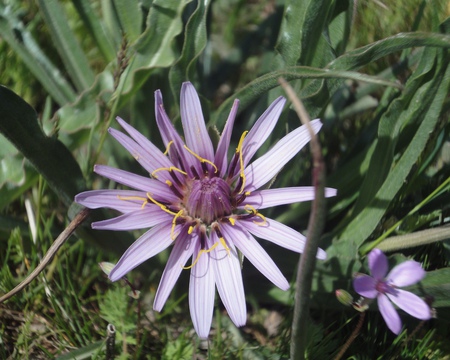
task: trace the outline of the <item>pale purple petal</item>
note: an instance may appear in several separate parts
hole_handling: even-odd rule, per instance
[[[246,179],[245,191],[253,191],[259,188],[271,180],[281,169],[286,163],[290,160],[310,141],[310,137],[308,129],[306,126],[301,126],[294,130],[278,141],[274,147],[247,167],[244,172]],[[320,121],[317,119],[310,122],[311,126],[316,134],[319,131],[322,125]]]
[[[245,138],[243,144],[243,155],[244,167],[246,167],[256,152],[269,136],[272,132],[276,124],[283,109],[286,99],[281,96],[274,100],[271,104],[255,123]]]
[[[356,292],[357,293],[362,296],[366,298],[372,299],[376,297],[378,295],[378,291],[376,289],[377,280],[370,276],[365,274],[361,274],[359,275],[353,279],[353,287]]]
[[[235,247],[231,241],[227,241],[227,244],[230,250],[228,254],[220,243],[212,252],[211,258],[216,261],[212,261],[217,287],[222,302],[227,310],[230,317],[234,324],[239,327],[245,325],[247,314],[241,268]],[[211,240],[213,243],[220,242],[215,232],[211,231]]]
[[[140,209],[147,198],[148,200],[146,193],[132,190],[94,190],[83,192],[75,196],[75,202],[91,209],[104,208],[110,208],[121,212],[126,213]]]
[[[162,167],[169,167],[173,165],[169,159],[163,154],[163,152],[152,143],[144,136],[120,118],[116,118],[120,124],[130,135],[135,140],[133,140],[124,134],[112,128],[107,129],[110,133],[124,148],[128,150],[133,157],[151,174],[155,170]]]
[[[182,83],[180,98],[180,105],[181,119],[187,146],[198,155],[210,161],[214,161],[214,155],[213,146],[205,125],[205,123],[199,97],[193,85],[189,82]]]
[[[112,230],[119,231],[143,229],[152,227],[160,223],[173,220],[173,216],[161,210],[160,206],[152,205],[148,205],[144,208],[113,218],[101,221],[93,222],[91,225],[93,229],[100,230]]]
[[[391,284],[397,287],[402,287],[409,286],[415,284],[420,281],[424,278],[426,274],[425,270],[421,266],[421,264],[413,260],[409,260],[402,263],[394,267],[389,273],[386,278],[389,284]]]
[[[248,195],[243,203],[238,207],[243,209],[245,205],[250,205],[258,209],[262,209],[275,206],[301,202],[313,200],[315,196],[315,192],[314,187],[291,187],[287,188],[270,189],[262,190],[257,190]],[[336,196],[337,190],[330,188],[325,188],[325,197],[331,197]]]
[[[387,273],[388,269],[388,263],[387,258],[383,252],[379,249],[373,249],[368,255],[368,263],[371,274],[374,278],[379,280],[384,279]]]
[[[154,310],[159,312],[161,311],[182,271],[188,259],[193,253],[194,247],[193,243],[197,240],[187,233],[187,229],[182,229],[176,240],[168,260],[159,284],[155,297],[153,308]]]
[[[272,242],[278,245],[295,252],[302,253],[304,249],[306,241],[306,237],[293,229],[281,223],[269,218],[266,218],[266,224],[254,224],[254,218],[250,220],[238,220],[239,223],[253,235]],[[322,260],[327,258],[324,250],[318,248],[317,258]]]
[[[425,301],[418,296],[410,292],[404,290],[396,289],[394,294],[386,294],[391,301],[400,308],[412,316],[419,319],[423,320],[427,320],[431,318],[431,313],[430,308]]]
[[[189,288],[189,307],[192,320],[196,331],[200,338],[204,339],[208,338],[211,326],[214,306],[215,289],[214,272],[212,264],[215,260],[210,257],[210,254],[204,253],[200,255],[197,263],[192,267],[191,272]],[[200,250],[200,242],[195,243],[196,248],[193,255],[193,262],[197,257]]]
[[[171,236],[172,220],[154,227],[148,231],[139,238],[127,249],[109,275],[110,281],[116,281],[120,279],[136,267],[148,259],[164,250],[173,243]],[[179,230],[180,226],[175,226],[175,235]]]
[[[178,197],[174,194],[166,184],[154,179],[138,175],[122,170],[103,165],[95,165],[94,170],[96,173],[123,185],[139,190],[150,193],[153,198],[160,201],[173,202],[178,201]]]
[[[397,312],[392,304],[389,300],[386,295],[380,294],[377,299],[378,301],[378,306],[381,313],[389,329],[394,333],[398,335],[400,332],[402,327],[402,323],[400,318]]]
[[[233,239],[233,242],[236,246],[251,263],[266,277],[278,287],[283,290],[288,290],[290,285],[279,269],[267,253],[248,231],[244,229],[237,223],[233,226],[229,224],[223,223],[221,226],[221,231],[226,239]]]
[[[192,155],[188,154],[184,148],[184,141],[183,141],[170,120],[163,106],[161,93],[158,89],[155,93],[155,105],[156,121],[162,137],[165,147],[169,146],[170,141],[174,141],[173,142],[169,149],[169,156],[174,165],[191,174],[190,165],[195,165],[199,162]]]
[[[226,172],[228,163],[227,162],[229,145],[234,124],[239,104],[239,100],[236,99],[234,102],[226,123],[218,144],[214,162],[217,167],[219,171],[219,176],[224,176]]]

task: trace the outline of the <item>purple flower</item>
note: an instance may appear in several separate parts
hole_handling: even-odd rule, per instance
[[[84,192],[76,196],[75,201],[89,208],[107,207],[118,211],[123,214],[115,218],[92,223],[93,229],[112,230],[129,230],[151,228],[129,247],[109,274],[111,280],[116,281],[143,262],[172,245],[172,249],[155,297],[154,309],[160,312],[183,268],[191,270],[189,293],[190,312],[196,332],[203,338],[207,338],[211,326],[216,285],[223,303],[236,327],[246,323],[246,308],[240,260],[237,249],[260,271],[279,288],[287,291],[289,283],[254,236],[264,239],[296,252],[303,252],[306,237],[291,228],[261,214],[260,210],[274,206],[310,200],[314,198],[314,189],[310,187],[297,187],[274,189],[262,189],[310,139],[307,129],[301,126],[284,137],[264,155],[251,163],[253,156],[271,133],[285,104],[285,99],[281,97],[275,100],[258,120],[250,131],[243,133],[229,163],[228,157],[231,134],[239,102],[235,100],[221,137],[215,150],[206,128],[198,96],[192,84],[186,81],[181,88],[181,118],[185,142],[176,131],[165,112],[160,91],[155,92],[156,121],[167,150],[163,153],[140,133],[121,119],[117,119],[128,135],[111,128],[109,132],[140,163],[150,176],[146,177],[102,165],[95,165],[94,172],[135,190],[97,190]],[[318,119],[310,123],[316,133],[322,127]],[[325,189],[327,197],[336,195],[335,189]],[[326,253],[319,248],[317,258],[325,259]],[[184,267],[191,256],[191,266]]]
[[[391,301],[401,309],[416,318],[423,320],[427,320],[431,318],[430,308],[423,299],[412,293],[398,288],[415,284],[423,279],[426,273],[418,262],[412,260],[406,261],[396,266],[387,275],[388,269],[388,263],[387,258],[383,252],[378,249],[374,249],[368,255],[368,264],[372,276],[360,274],[353,280],[353,287],[358,294],[366,298],[371,299],[377,298],[378,306],[381,313],[389,329],[396,334],[400,333],[402,325],[401,320]]]

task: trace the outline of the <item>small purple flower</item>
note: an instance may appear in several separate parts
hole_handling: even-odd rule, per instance
[[[401,320],[391,301],[401,309],[416,318],[423,320],[427,320],[431,318],[431,313],[430,308],[423,299],[412,293],[398,288],[412,285],[422,280],[426,274],[418,262],[411,260],[406,261],[396,266],[387,275],[388,269],[388,263],[387,258],[383,252],[378,249],[374,249],[368,255],[368,264],[372,276],[364,274],[359,274],[353,281],[353,287],[358,294],[366,298],[371,299],[377,298],[378,306],[381,313],[389,329],[396,334],[400,333],[402,325]]]
[[[235,100],[221,137],[215,150],[206,128],[198,95],[191,83],[185,82],[181,90],[181,118],[185,142],[179,135],[165,112],[160,91],[155,92],[156,121],[167,150],[163,153],[140,133],[120,118],[116,119],[129,135],[110,128],[108,132],[123,145],[151,176],[145,177],[102,165],[96,165],[94,169],[96,173],[136,190],[97,190],[84,192],[75,196],[75,201],[89,208],[109,207],[123,214],[115,218],[92,223],[93,229],[112,230],[129,230],[151,228],[129,247],[109,274],[111,280],[116,281],[143,262],[172,245],[172,250],[155,296],[154,309],[160,311],[168,298],[183,268],[191,268],[189,295],[190,312],[196,332],[202,338],[207,338],[211,326],[216,286],[224,306],[237,327],[246,323],[246,307],[240,261],[237,249],[260,271],[279,288],[287,291],[289,284],[274,262],[253,236],[264,239],[296,252],[302,252],[305,245],[305,237],[293,229],[262,215],[259,211],[268,207],[310,200],[314,198],[314,189],[310,187],[297,187],[274,189],[262,189],[310,139],[308,131],[303,125],[289,133],[259,159],[250,162],[257,151],[271,133],[285,104],[285,99],[280,97],[273,102],[250,130],[242,135],[229,163],[228,157],[231,134],[239,102]],[[322,125],[319,120],[313,120],[310,124],[316,133]],[[326,253],[319,248],[317,258],[326,259]],[[326,196],[335,196],[335,189],[326,189]],[[193,260],[190,266],[184,267],[190,256]]]

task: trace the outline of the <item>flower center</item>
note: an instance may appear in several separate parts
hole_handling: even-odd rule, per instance
[[[185,205],[190,216],[200,219],[202,222],[208,225],[224,216],[231,214],[232,208],[230,199],[231,197],[231,193],[230,186],[223,179],[216,177],[211,178],[205,177],[200,180],[194,180],[192,183],[191,190],[187,197]]]
[[[385,294],[389,293],[390,294],[394,294],[395,292],[395,288],[391,285],[389,285],[387,281],[381,280],[379,280],[376,285],[376,290],[380,293]]]

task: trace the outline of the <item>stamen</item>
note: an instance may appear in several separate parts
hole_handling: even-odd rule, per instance
[[[244,209],[251,214],[260,218],[264,221],[260,222],[258,222],[254,221],[252,222],[258,225],[266,225],[267,223],[266,218],[261,214],[252,206],[247,204],[247,205],[244,206]]]
[[[196,258],[193,263],[189,266],[185,267],[182,268],[186,270],[190,269],[196,265],[196,264],[199,260],[200,256],[204,253],[208,253],[212,251],[214,249],[219,245],[218,241],[217,243],[213,244],[213,246],[207,250],[203,249],[200,250]]]
[[[228,219],[231,225],[234,226],[236,221],[236,219],[231,217],[228,217]]]
[[[244,131],[242,135],[241,136],[240,140],[236,149],[236,154],[240,155],[239,156],[240,176],[242,180],[242,184],[240,190],[237,194],[241,194],[244,190],[246,179],[244,171],[243,150],[242,152],[243,142],[245,138],[248,133],[248,131]]]
[[[176,166],[172,166],[168,168],[166,167],[164,167],[156,169],[151,173],[152,177],[156,178],[157,180],[157,176],[154,174],[156,173],[160,171],[161,171],[165,170],[170,172],[175,171],[177,171],[181,173],[186,176],[187,174],[187,173],[180,169],[175,167]]]
[[[170,147],[174,142],[172,139],[168,144],[166,149],[164,153],[162,154],[167,155],[169,153]]]
[[[117,195],[117,198],[121,200],[136,200],[143,201],[142,207],[140,208],[144,208],[147,203],[148,203],[148,199],[143,197],[135,196],[124,197],[124,196]]]
[[[182,215],[183,211],[184,210],[180,210],[174,217],[172,220],[171,234],[171,238],[173,241],[177,238],[176,237],[174,233],[176,224],[176,220]]]
[[[150,193],[147,193],[147,197],[151,200],[150,201],[157,205],[164,211],[172,215],[176,215],[178,214],[168,209],[167,206],[159,202],[152,198]]]
[[[188,148],[185,144],[184,147],[190,154],[191,154],[195,157],[202,163],[207,163],[214,167],[216,174],[218,171],[218,169],[216,165],[212,162],[206,159],[201,157]]]

